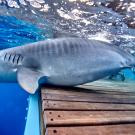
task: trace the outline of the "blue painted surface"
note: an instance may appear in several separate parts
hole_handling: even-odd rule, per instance
[[[39,119],[40,121],[39,114],[39,100],[40,102],[39,98],[39,94],[37,93],[34,95],[30,95],[29,98],[29,105],[28,109],[27,118],[26,122],[24,135],[40,135],[40,123]]]
[[[27,112],[28,104],[29,106],[27,99],[29,96],[25,91],[21,89],[19,85],[16,83],[0,83],[0,135],[23,135],[24,133],[25,126],[26,122]],[[46,37],[42,35],[42,31],[32,24],[19,20],[14,17],[0,16],[0,50],[3,49],[12,47],[22,45],[26,43],[33,42],[40,40],[47,38]],[[33,134],[28,134],[31,135],[35,135]],[[35,118],[37,114],[35,114]],[[31,105],[30,109],[32,107]]]

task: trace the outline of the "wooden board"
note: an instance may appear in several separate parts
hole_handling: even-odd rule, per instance
[[[46,121],[46,125],[49,126],[63,126],[83,125],[98,125],[105,124],[103,125],[110,124],[114,124],[131,123],[135,123],[135,111],[45,111],[44,114]]]
[[[89,89],[88,85],[84,86],[86,85],[83,86],[77,87],[59,87],[61,88],[57,87],[53,87],[49,86],[50,87],[44,88],[42,90],[42,94],[46,94],[48,93],[53,94],[57,94],[72,95],[83,95],[81,96],[90,95],[100,94],[115,95],[124,95],[131,96],[135,96],[135,92],[125,91],[127,92],[122,91],[122,90],[120,91],[116,89],[110,90],[111,91],[107,90],[101,90],[97,88],[98,89],[91,89],[91,85]],[[86,87],[88,88],[85,88]]]
[[[96,88],[97,89],[90,89],[92,88],[87,86],[87,88],[65,88],[51,87],[43,88],[41,92],[42,102],[42,110],[43,114],[44,126],[46,129],[46,135],[55,135],[53,134],[60,135],[102,135],[134,135],[135,133],[135,93],[132,89],[132,91],[124,90],[117,91],[116,89],[109,90],[105,90]]]
[[[95,81],[84,85],[82,85],[79,87],[86,88],[96,90],[102,90],[100,91],[104,90],[109,91],[115,91],[113,90],[124,92],[133,92],[134,94],[135,90],[135,81],[133,80],[123,81],[125,82],[121,81],[116,81],[118,80],[114,81],[102,80],[97,80],[99,81]]]
[[[111,104],[111,102],[108,106],[108,103],[94,103],[84,102],[80,102],[64,101],[58,101],[48,100],[44,100],[43,103],[43,110],[59,110],[63,111],[61,110],[72,111],[95,111],[93,110],[100,111],[121,111],[119,110],[123,111],[121,110],[126,111],[135,111],[135,105],[133,104]]]
[[[48,127],[47,130],[46,135],[135,135],[135,124],[125,124],[121,125],[114,125],[98,126],[91,126],[75,127]]]
[[[43,100],[50,100],[65,101],[71,101],[86,102],[90,102],[105,103],[116,103],[135,104],[135,97],[129,97],[127,96],[123,98],[124,97],[118,96],[104,95],[98,94],[94,96],[93,95],[81,96],[83,95],[78,96],[80,95],[70,95],[58,94],[54,94],[46,93],[48,94],[43,94],[42,97]]]
[[[77,88],[72,89],[70,88],[62,88],[58,90],[58,88],[47,88],[46,90],[42,90],[42,100],[49,100],[64,101],[68,101],[89,102],[106,103],[116,103],[135,104],[135,93],[118,92],[115,91],[115,94],[114,92],[110,92],[98,91],[89,89]]]

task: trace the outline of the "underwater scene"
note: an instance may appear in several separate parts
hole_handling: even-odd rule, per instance
[[[65,37],[72,36],[90,39],[94,39],[103,41],[108,42],[115,46],[117,46],[127,52],[135,56],[135,0],[0,0],[0,51],[5,49],[23,45],[43,40],[55,38],[60,37]],[[29,106],[29,96],[31,95],[26,92],[16,83],[0,82],[0,107],[1,105],[0,114],[0,135],[23,135],[27,119],[27,114]],[[95,87],[101,86],[107,88],[113,88],[122,89],[134,91],[135,85],[135,71],[135,68],[126,69],[117,74],[108,77],[98,81],[89,83]]]

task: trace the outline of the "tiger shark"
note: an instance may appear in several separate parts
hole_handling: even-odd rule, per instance
[[[67,38],[60,38],[41,41],[3,50],[0,51],[0,81],[7,82],[18,82],[23,89],[32,94],[34,94],[39,87],[40,83],[62,86],[74,86],[98,80],[113,74],[117,73],[123,69],[133,67],[135,66],[135,58],[130,54],[124,51],[119,48],[108,43],[96,40],[92,40],[73,37]]]

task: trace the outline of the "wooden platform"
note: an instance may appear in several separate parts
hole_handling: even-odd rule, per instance
[[[42,134],[47,135],[135,135],[135,93],[134,91],[116,90],[105,90],[97,88],[94,89],[92,86],[86,86],[83,88],[52,88],[54,87],[43,88],[41,92],[42,102],[42,111],[41,115],[43,116],[43,127]]]

